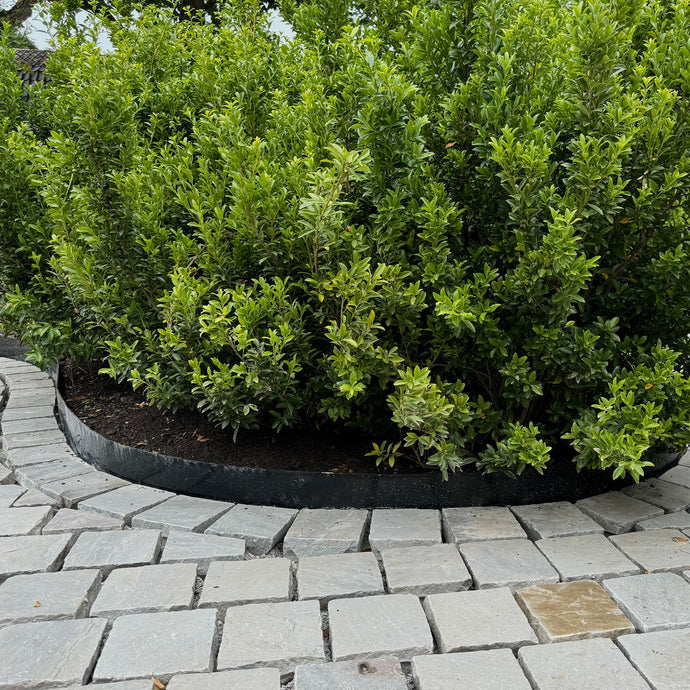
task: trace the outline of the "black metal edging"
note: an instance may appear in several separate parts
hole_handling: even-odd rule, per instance
[[[542,476],[529,468],[515,480],[501,474],[482,475],[477,472],[458,473],[443,482],[439,473],[396,475],[355,473],[305,472],[219,465],[184,459],[126,446],[106,438],[89,428],[72,412],[57,391],[57,403],[60,425],[74,451],[97,468],[133,482],[157,488],[201,497],[255,505],[273,505],[294,508],[441,508],[458,506],[515,505],[565,500],[571,501],[626,486],[630,481],[612,480],[610,474],[591,470],[576,471],[574,463],[565,463],[552,467]],[[646,473],[645,477],[653,477],[677,463],[680,453],[657,456],[653,471]]]

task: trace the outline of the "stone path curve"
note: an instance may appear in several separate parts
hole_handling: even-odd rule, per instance
[[[454,508],[440,510],[299,510],[234,504],[189,497],[133,484],[94,469],[71,452],[54,417],[55,390],[51,378],[26,362],[0,357],[0,552],[0,689],[85,687],[113,690],[280,690],[625,690],[690,688],[690,453],[663,476],[631,488],[578,501],[512,507]]]

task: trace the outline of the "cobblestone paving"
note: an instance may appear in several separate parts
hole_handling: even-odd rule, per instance
[[[617,688],[671,690],[690,687],[690,455],[656,481],[578,501],[528,506],[434,510],[295,510],[209,501],[135,485],[97,471],[70,451],[53,415],[54,389],[50,378],[26,362],[0,357],[0,402],[2,433],[0,451],[0,690],[91,687],[114,690],[371,690],[613,690]]]

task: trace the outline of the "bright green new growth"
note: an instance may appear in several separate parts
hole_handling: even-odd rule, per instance
[[[361,427],[377,441],[373,455],[391,465],[403,452],[439,468],[444,475],[470,462],[485,471],[543,470],[552,456],[574,454],[577,464],[640,479],[649,449],[678,448],[690,441],[689,327],[690,1],[600,0],[575,4],[546,0],[470,0],[416,5],[410,0],[382,0],[375,4],[322,0],[296,6],[285,0],[281,8],[298,35],[286,44],[271,33],[256,6],[235,4],[221,12],[218,25],[175,22],[168,13],[147,7],[139,20],[123,20],[114,30],[114,53],[104,54],[83,38],[63,38],[50,64],[52,85],[35,91],[25,112],[6,45],[0,76],[0,163],[7,174],[0,184],[1,266],[7,286],[0,323],[29,341],[41,366],[60,356],[106,357],[108,374],[142,388],[159,405],[198,407],[223,426],[290,428],[329,421]]]

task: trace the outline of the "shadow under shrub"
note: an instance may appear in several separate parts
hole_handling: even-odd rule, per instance
[[[25,221],[0,205],[0,222],[21,226],[2,238],[4,251],[14,257],[2,302],[0,326],[23,335],[41,366],[61,356],[104,357],[108,374],[144,389],[150,400],[167,407],[198,407],[221,425],[296,427],[334,422],[362,428],[377,439],[377,462],[410,453],[446,473],[472,462],[485,471],[519,472],[528,465],[541,471],[556,453],[573,456],[579,467],[597,467],[640,479],[648,450],[684,446],[690,439],[689,342],[690,275],[688,213],[690,181],[690,2],[594,1],[578,4],[541,0],[473,0],[416,5],[405,0],[381,0],[375,4],[325,0],[299,5],[284,0],[281,7],[297,34],[289,43],[271,33],[260,9],[239,3],[220,11],[217,25],[177,21],[164,11],[147,6],[137,20],[120,17],[112,26],[114,51],[104,55],[87,37],[63,35],[49,65],[51,87],[34,91],[27,111],[0,110],[0,151],[14,160],[10,182],[37,213]],[[20,99],[6,57],[0,87]]]

